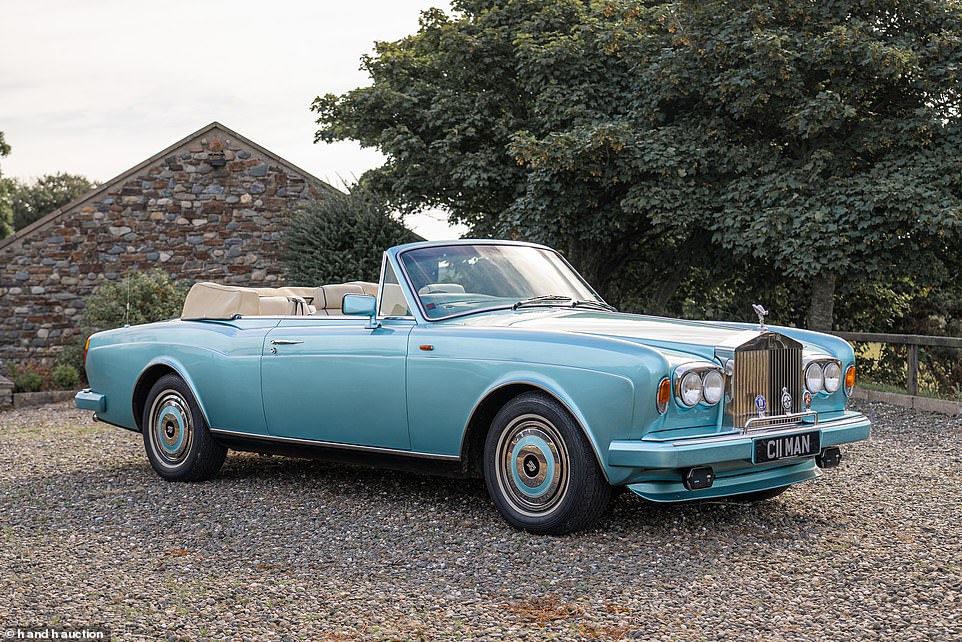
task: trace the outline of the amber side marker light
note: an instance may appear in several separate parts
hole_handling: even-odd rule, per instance
[[[85,366],[90,343],[90,337],[88,337],[85,342],[83,353],[83,360],[84,366]]]
[[[667,410],[671,395],[671,385],[669,379],[666,378],[661,380],[657,389],[656,404],[656,409],[660,414],[664,414]]]
[[[854,388],[856,376],[856,369],[854,365],[847,367],[845,372],[844,383],[844,388],[846,396],[851,396]]]

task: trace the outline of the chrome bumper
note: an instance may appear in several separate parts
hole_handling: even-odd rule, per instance
[[[871,422],[861,413],[848,412],[841,418],[813,423],[802,423],[783,428],[747,433],[736,431],[704,437],[688,438],[669,441],[641,440],[617,440],[610,443],[608,451],[608,465],[641,469],[674,469],[736,461],[753,462],[753,440],[757,438],[801,433],[816,430],[821,432],[821,447],[833,446],[864,440],[870,436]]]

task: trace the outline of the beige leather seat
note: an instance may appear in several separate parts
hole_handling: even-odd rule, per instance
[[[343,298],[348,294],[368,295],[376,296],[378,284],[358,281],[339,284],[324,285],[314,289],[312,293],[315,315],[341,316]]]
[[[349,283],[343,284],[331,284],[318,287],[314,290],[313,299],[314,306],[316,310],[315,315],[339,316],[342,314],[342,302],[344,297],[348,294],[365,294],[360,285]]]
[[[181,319],[229,319],[236,315],[247,316],[270,315],[305,315],[342,316],[342,300],[346,294],[365,294],[376,296],[378,287],[376,283],[358,281],[341,284],[333,284],[316,287],[249,288],[234,286],[229,286],[208,282],[197,283],[190,290],[185,301]]]

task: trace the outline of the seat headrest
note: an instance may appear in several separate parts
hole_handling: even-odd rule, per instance
[[[316,288],[314,296],[314,305],[316,309],[336,310],[339,311],[342,309],[342,302],[345,295],[350,294],[366,294],[360,284],[348,283],[344,284],[336,284],[326,285]]]
[[[378,283],[370,282],[356,281],[348,282],[349,285],[359,285],[363,291],[363,294],[374,296],[378,295],[377,294],[378,288]]]

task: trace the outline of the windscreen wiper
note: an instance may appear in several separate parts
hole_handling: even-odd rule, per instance
[[[518,308],[530,305],[542,305],[560,302],[565,302],[572,301],[571,297],[560,295],[542,295],[521,300],[512,305],[512,309],[518,309]]]
[[[577,300],[567,296],[561,295],[542,295],[544,296],[533,297],[516,302],[512,307],[516,310],[521,307],[527,306],[548,305],[556,303],[564,303],[571,307],[593,307],[610,311],[617,312],[616,308],[606,303],[595,300]]]
[[[572,307],[594,307],[614,312],[617,312],[617,309],[609,304],[595,300],[574,300],[571,304]]]

